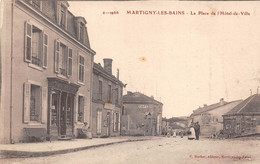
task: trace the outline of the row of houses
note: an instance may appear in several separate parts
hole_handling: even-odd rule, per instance
[[[4,1],[4,6],[1,21],[1,36],[0,49],[1,53],[0,64],[1,71],[0,80],[1,93],[0,102],[0,143],[9,143],[22,142],[40,137],[46,138],[50,140],[61,139],[70,139],[78,136],[81,129],[87,130],[93,137],[114,136],[118,136],[122,134],[122,128],[125,135],[136,135],[142,133],[132,129],[138,129],[142,125],[146,134],[155,135],[160,134],[161,126],[162,103],[137,92],[132,94],[133,99],[131,101],[129,94],[123,97],[123,88],[126,86],[119,79],[119,70],[116,78],[112,73],[112,59],[105,58],[103,66],[94,62],[94,57],[96,53],[90,45],[87,27],[87,22],[84,17],[74,16],[68,9],[70,4],[66,1],[39,1],[13,0],[11,1]],[[138,116],[131,113],[131,109],[142,113],[142,115],[145,119],[141,122],[132,121]],[[146,100],[141,98],[146,96]]]
[[[245,100],[238,100],[230,102],[226,102],[223,98],[217,103],[210,105],[204,105],[204,107],[200,107],[192,112],[188,120],[188,126],[190,126],[192,122],[199,122],[200,126],[201,135],[206,137],[210,137],[220,135],[224,137],[238,137],[256,135],[260,135],[260,96],[257,92],[257,94],[252,95]]]

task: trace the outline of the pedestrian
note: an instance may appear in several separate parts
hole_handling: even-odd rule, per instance
[[[188,138],[190,140],[192,140],[196,138],[194,126],[193,122],[190,127]]]
[[[196,122],[194,126],[195,130],[196,140],[199,140],[200,130],[200,126],[198,122]]]

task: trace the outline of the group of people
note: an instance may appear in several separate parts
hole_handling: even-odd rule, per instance
[[[188,136],[189,141],[190,140],[194,140],[193,139],[199,140],[200,130],[200,126],[198,122],[194,123],[192,121],[190,128],[190,132]]]

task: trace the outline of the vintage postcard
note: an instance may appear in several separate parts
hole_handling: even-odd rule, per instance
[[[173,163],[183,164],[204,163],[260,163],[260,89],[260,2],[256,1],[93,1],[37,0],[0,0],[0,116],[0,163],[48,164],[57,163],[119,164],[124,163],[131,164],[142,163],[146,164]]]

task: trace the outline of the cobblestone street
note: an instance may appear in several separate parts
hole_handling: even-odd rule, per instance
[[[129,164],[146,163],[152,164],[163,163],[163,164],[170,163],[186,164],[191,163],[212,163],[216,164],[221,163],[260,163],[260,158],[258,152],[260,147],[259,140],[218,140],[202,139],[198,141],[196,140],[189,140],[185,137],[169,138],[163,137],[159,138],[155,137],[154,139],[146,141],[132,142],[124,143],[113,145],[66,154],[35,158],[30,158],[8,159],[0,160],[0,163],[14,164],[17,163],[41,164],[64,163],[99,163],[114,164],[125,163]]]

